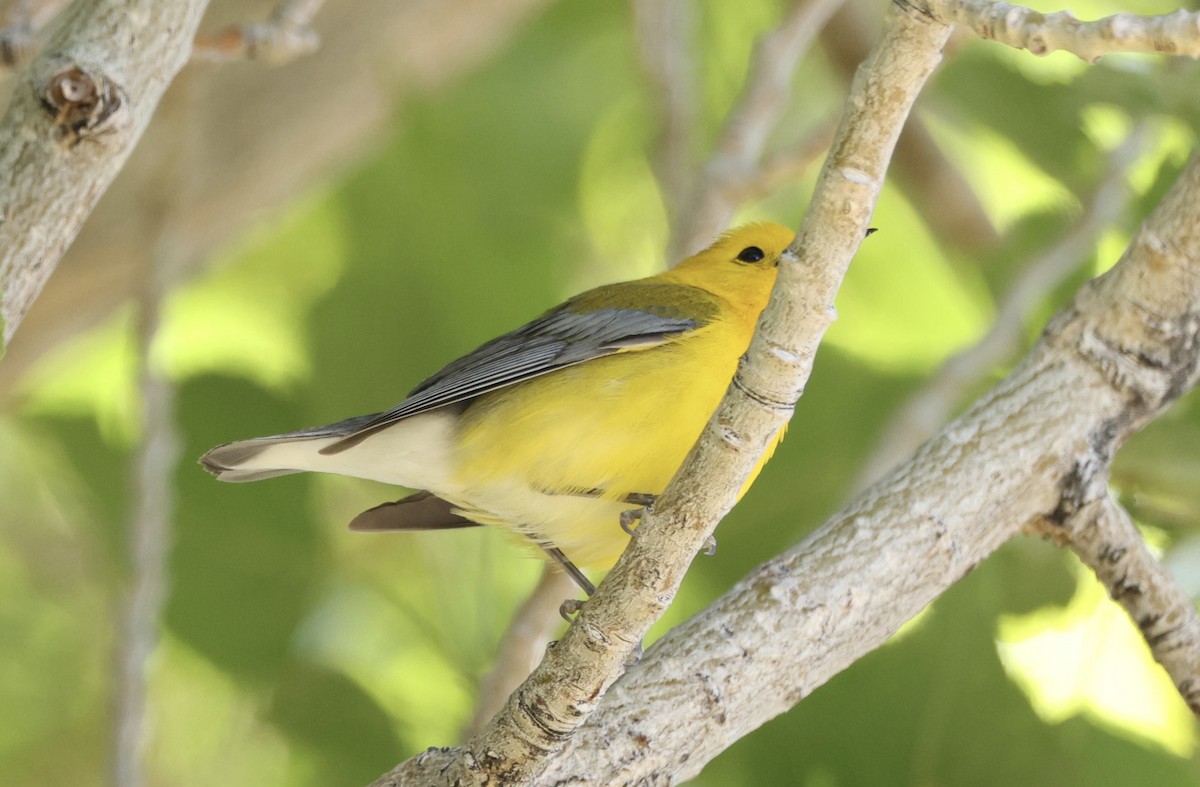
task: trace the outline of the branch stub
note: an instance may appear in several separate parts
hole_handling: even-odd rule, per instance
[[[57,67],[38,92],[39,101],[49,116],[63,146],[69,149],[85,139],[95,139],[102,135],[118,132],[130,126],[129,100],[119,84],[105,74],[89,70],[77,64]]]

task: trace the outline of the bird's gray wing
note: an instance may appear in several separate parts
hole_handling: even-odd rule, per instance
[[[450,364],[418,385],[406,399],[390,410],[361,420],[354,419],[335,425],[344,429],[352,424],[355,430],[343,432],[347,437],[320,450],[325,455],[346,450],[377,431],[407,417],[452,404],[570,366],[615,353],[658,346],[693,331],[709,319],[716,310],[708,299],[689,294],[706,308],[690,303],[685,311],[648,304],[646,308],[594,307],[610,299],[609,288],[600,288],[572,300],[528,324],[487,343]],[[690,287],[646,283],[635,299],[663,302],[662,286],[692,291]]]

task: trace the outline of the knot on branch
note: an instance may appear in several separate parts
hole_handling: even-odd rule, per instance
[[[50,117],[60,141],[67,147],[73,147],[85,138],[92,138],[123,129],[129,124],[130,116],[127,99],[121,87],[107,75],[93,72],[78,65],[58,67],[38,90],[40,103]]]
[[[1084,509],[1106,499],[1110,462],[1119,430],[1107,424],[1096,434],[1092,435],[1088,449],[1076,462],[1062,480],[1060,486],[1061,492],[1057,506],[1045,518],[1052,524],[1064,527]]]

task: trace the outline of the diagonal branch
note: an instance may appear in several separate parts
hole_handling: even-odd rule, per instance
[[[666,0],[640,0],[633,5],[636,34],[642,61],[661,110],[661,129],[656,158],[658,180],[671,213],[678,214],[679,202],[689,191],[695,119],[695,86],[692,80],[693,8]],[[764,38],[741,103],[743,111],[754,110],[758,121],[769,125],[757,134],[761,144],[781,114],[769,102],[785,92],[793,67],[832,8],[840,3],[819,2],[797,2],[794,11],[775,34]],[[545,583],[558,572],[544,574],[542,582],[514,617],[497,653],[497,665],[481,686],[481,693],[469,730],[478,732],[537,663],[545,638],[539,635],[528,641],[524,636],[538,619],[534,615],[553,598]],[[730,215],[735,205],[773,188],[779,181],[793,179],[828,148],[834,132],[834,123],[826,122],[792,149],[775,154],[768,162],[757,164],[760,149],[745,162],[743,177],[724,184],[723,199]],[[784,67],[766,68],[770,56],[779,55],[772,47],[782,41],[788,45]],[[558,623],[553,615],[542,627]],[[676,227],[681,223],[676,215],[669,224]],[[767,90],[763,82],[780,83]],[[731,121],[729,128],[746,127]],[[560,591],[559,600],[569,594]]]
[[[1167,672],[1184,700],[1195,713],[1200,714],[1200,617],[1187,594],[1182,591],[1166,569],[1149,551],[1128,513],[1110,496],[1106,495],[1085,504],[1063,521],[1047,518],[1034,522],[1031,529],[1070,547],[1085,565],[1092,569],[1114,600],[1121,604],[1142,633],[1154,657]]]
[[[51,41],[23,73],[13,99],[0,125],[0,319],[3,323],[3,340],[6,345],[99,198],[124,164],[150,120],[164,90],[189,57],[192,41],[208,0],[97,0],[73,5]]]
[[[770,438],[786,423],[810,371],[818,342],[832,320],[832,300],[867,226],[900,128],[921,88],[939,60],[949,28],[913,13],[906,6],[892,5],[881,41],[856,78],[839,132],[796,240],[780,266],[779,280],[755,338],[725,398],[672,483],[646,517],[616,567],[531,677],[516,691],[490,726],[460,749],[432,749],[394,769],[376,784],[517,784],[533,779],[570,739],[632,657],[641,639],[670,603],[687,568],[759,460]]]

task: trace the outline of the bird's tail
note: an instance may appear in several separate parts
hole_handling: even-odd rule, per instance
[[[323,472],[362,478],[413,488],[446,488],[453,475],[450,457],[454,436],[455,414],[444,409],[420,414],[393,424],[344,450],[324,452],[373,422],[377,415],[360,416],[333,424],[282,434],[239,441],[218,446],[200,457],[200,463],[222,481],[245,482],[300,472]]]
[[[321,448],[336,441],[339,437],[297,437],[282,435],[233,442],[215,447],[203,455],[199,461],[202,466],[222,481],[235,482],[247,482],[305,471],[329,471],[319,452]]]
[[[305,471],[328,472],[346,472],[324,458],[320,453],[322,449],[354,433],[365,424],[376,418],[377,413],[348,419],[331,424],[309,428],[287,433],[232,442],[215,447],[199,458],[200,464],[222,481],[247,482]]]

